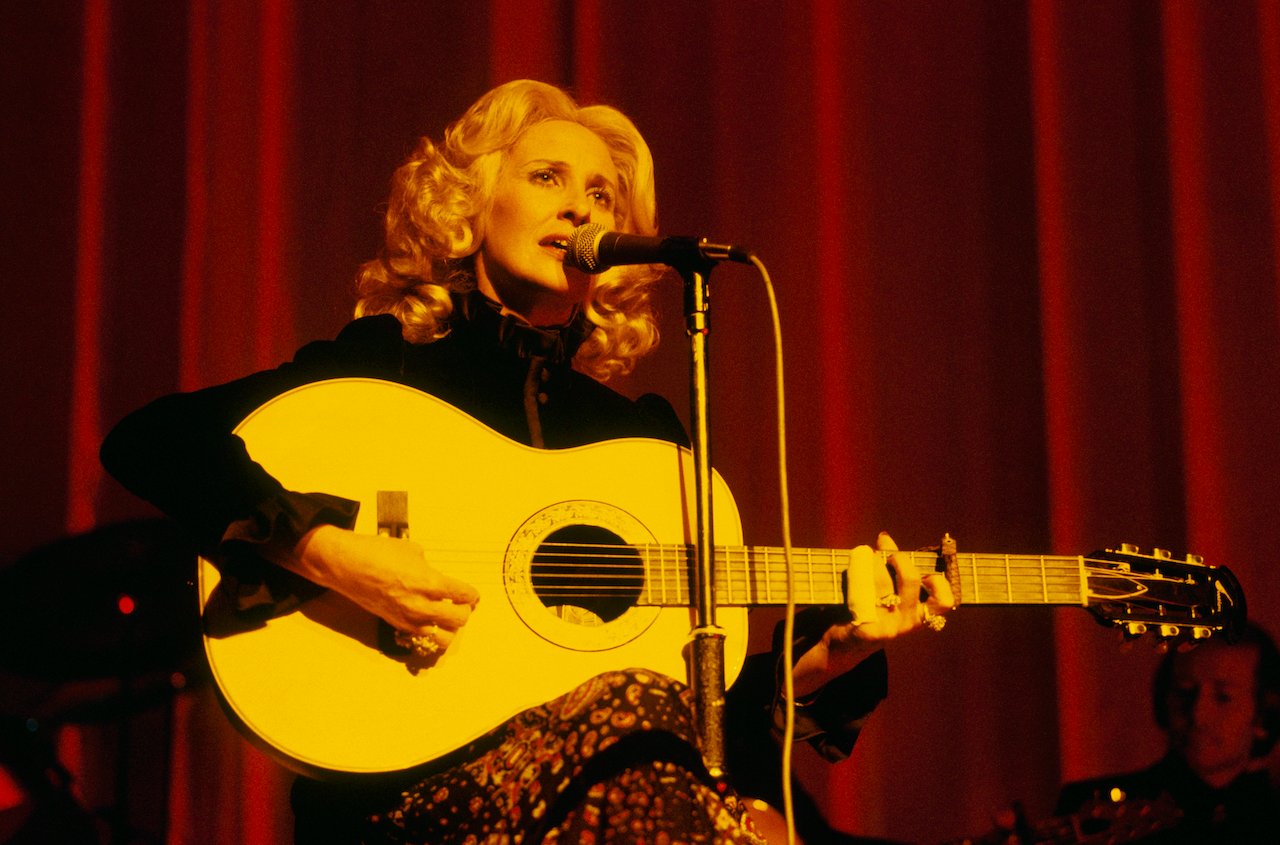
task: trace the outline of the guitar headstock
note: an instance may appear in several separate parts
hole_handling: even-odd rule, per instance
[[[1242,587],[1228,568],[1207,565],[1199,555],[1188,555],[1182,560],[1175,559],[1169,551],[1158,549],[1143,555],[1135,545],[1123,544],[1120,549],[1095,552],[1085,558],[1088,609],[1104,624],[1117,626],[1127,635],[1135,637],[1150,633],[1164,640],[1200,640],[1221,635],[1231,642],[1237,640],[1246,618],[1246,605]]]

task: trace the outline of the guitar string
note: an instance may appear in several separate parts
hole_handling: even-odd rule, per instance
[[[1002,571],[1007,567],[1014,566],[1033,569],[1055,566],[1065,569],[1076,570],[1081,562],[1098,567],[1103,573],[1126,577],[1156,577],[1162,580],[1177,580],[1165,575],[1156,575],[1128,570],[1117,570],[1109,567],[1125,562],[1101,558],[1060,555],[1006,555],[995,553],[961,553],[956,556],[968,569],[975,563]],[[640,551],[664,553],[688,554],[691,547],[687,544],[671,543],[633,544],[552,542],[539,544],[538,550],[587,550],[580,554],[576,552],[566,552],[567,556],[602,558],[633,559]],[[766,555],[778,554],[779,559],[772,564],[781,567],[782,547],[748,545],[716,546],[717,557],[747,553],[751,563]],[[891,553],[875,552],[884,560],[895,555],[930,561],[937,560],[934,552],[906,552]],[[488,554],[503,553],[504,549],[487,549],[441,546],[436,548],[469,554]],[[847,556],[851,550],[815,548],[799,552],[824,556]],[[1179,561],[1154,561],[1172,566],[1187,565]]]
[[[1148,592],[1139,582],[1169,582],[1169,576],[1111,569],[1112,560],[1058,556],[1023,556],[1006,560],[1003,556],[972,554],[960,556],[963,564],[958,573],[962,583],[968,582],[979,591],[1015,594],[1020,590],[1032,596],[1044,594],[1046,586],[1056,596],[1079,596],[1076,586],[1082,559],[1088,574],[1112,577],[1139,584],[1139,589],[1115,593],[1090,592],[1090,597],[1115,599],[1130,598]],[[577,577],[598,583],[611,580],[633,580],[641,571],[657,568],[656,576],[648,579],[654,586],[673,579],[678,583],[687,564],[688,546],[673,544],[653,544],[636,547],[611,544],[551,543],[541,545],[541,551],[554,553],[556,560],[539,562],[557,571],[546,575],[550,578]],[[767,561],[767,555],[776,551],[772,547],[718,547],[717,558],[730,591],[736,585],[768,591],[786,579],[781,561]],[[431,554],[430,559],[461,567],[472,563],[464,558],[480,558],[486,570],[491,568],[493,558],[503,551],[456,548],[444,549],[450,556]],[[826,576],[828,567],[840,563],[841,550],[817,550],[818,576]],[[611,572],[601,569],[598,564],[608,561],[634,565],[634,572]],[[933,554],[906,552],[911,556],[933,561]],[[1047,578],[1070,579],[1070,585],[1045,582]],[[742,556],[735,573],[734,553]],[[662,560],[669,552],[676,557],[675,561]],[[814,570],[813,555],[809,555],[809,570]],[[655,550],[659,559],[651,560]]]
[[[1082,561],[1087,573],[1127,580],[1192,583],[1169,575],[1117,570],[1107,566],[1116,562],[1103,559],[1057,556],[1028,556],[1005,563],[1003,558],[987,555],[959,555],[963,563],[957,571],[962,579],[987,578],[1004,581],[1006,572],[1017,570],[1014,577],[1025,578],[1038,577],[1040,573],[1059,576],[1078,575]],[[553,543],[540,545],[534,555],[554,556],[557,560],[541,561],[550,566],[589,568],[598,562],[613,561],[657,568],[662,571],[677,571],[688,563],[689,547],[682,544],[650,544],[634,546],[621,546],[614,544],[582,544]],[[716,548],[716,561],[724,566],[728,576],[734,566],[746,567],[754,572],[782,573],[781,550],[770,547],[733,546]],[[496,557],[505,557],[508,551],[501,548],[423,547],[430,560],[451,563],[470,563],[466,558],[481,558],[486,564]],[[842,563],[848,553],[843,550],[814,549],[808,560],[810,570],[816,565],[819,572]],[[775,562],[764,559],[775,553],[780,556]],[[933,555],[919,555],[929,561],[933,561]],[[669,554],[675,557],[675,561],[663,560]]]
[[[1079,563],[1103,567],[1105,572],[1126,577],[1139,577],[1145,573],[1115,570],[1104,567],[1117,562],[1099,558],[1057,555],[1025,555],[1014,557],[995,554],[974,553],[957,555],[966,570],[971,571],[974,564],[1002,572],[1007,568],[1020,568],[1038,571],[1044,568],[1059,568],[1065,571],[1078,571]],[[641,553],[678,556],[691,554],[689,544],[666,543],[644,544],[568,543],[541,543],[537,548],[538,553],[555,552],[566,557],[579,557],[600,560],[635,560]],[[776,554],[779,559],[766,565],[782,567],[781,547],[747,545],[717,546],[717,559],[729,558],[733,555],[743,555],[746,563],[761,563],[760,558]],[[423,547],[428,550],[441,550],[456,554],[489,556],[507,553],[503,548]],[[850,550],[814,548],[800,551],[810,557],[829,558],[849,556]],[[936,554],[920,552],[900,552],[896,554],[932,562],[936,560]],[[876,552],[886,561],[891,555]],[[1166,576],[1158,576],[1163,580],[1173,580]]]
[[[572,576],[576,582],[539,586],[538,593],[549,598],[587,598],[611,591],[620,595],[633,595],[638,591],[672,593],[682,598],[690,548],[687,544],[655,544],[633,545],[558,542],[541,544],[537,552],[557,559],[530,562],[554,569],[541,577],[557,580]],[[1087,592],[1089,599],[1127,600],[1149,593],[1143,582],[1186,582],[1168,576],[1114,569],[1116,561],[1087,557],[961,553],[957,570],[962,583],[984,597],[983,604],[1013,603],[1077,602],[1081,595],[1079,580],[1081,564],[1089,575],[1108,577],[1136,584],[1136,589],[1113,593]],[[731,600],[740,591],[756,596],[782,593],[786,577],[781,548],[762,546],[722,546],[716,548],[716,563],[723,580],[717,583],[717,600]],[[491,573],[493,558],[505,556],[505,550],[455,547],[423,548],[429,559],[455,571],[479,565],[484,573]],[[818,577],[844,573],[840,558],[848,556],[848,550],[812,548],[806,556],[811,577],[816,567]],[[809,585],[809,595],[838,596],[838,585]],[[937,557],[933,552],[897,552],[931,564]],[[611,572],[600,563],[628,564],[630,571]],[[504,578],[475,578],[475,583],[503,583]],[[1050,583],[1045,579],[1065,579],[1070,583]],[[648,575],[639,585],[633,583],[638,575]],[[886,561],[890,553],[877,552]]]
[[[1124,577],[1151,577],[1167,581],[1180,580],[1167,576],[1111,568],[1117,565],[1129,565],[1125,561],[1074,555],[1053,555],[985,553],[959,553],[956,557],[966,576],[976,565],[1000,572],[1014,567],[1036,571],[1055,567],[1067,571],[1077,571],[1081,562],[1101,573]],[[684,543],[621,544],[617,543],[574,543],[558,541],[540,543],[537,548],[539,552],[554,551],[569,557],[633,560],[641,553],[665,555],[690,555],[692,546]],[[746,563],[761,563],[760,558],[775,554],[779,558],[771,564],[781,567],[782,547],[755,545],[718,545],[715,550],[718,559],[741,555]],[[507,553],[505,548],[494,547],[486,549],[456,546],[427,546],[423,549],[445,551],[455,554],[492,556]],[[935,562],[937,557],[936,553],[911,551],[890,552],[876,551],[876,555],[885,561],[894,556],[904,556],[913,561]],[[796,550],[810,558],[847,557],[852,550],[839,548],[812,548]],[[1152,560],[1154,564],[1176,568],[1198,564],[1173,560]],[[1205,571],[1212,571],[1212,567],[1201,565]]]
[[[633,597],[645,591],[672,593],[676,602],[684,599],[683,566],[662,560],[641,563],[639,551],[673,551],[677,558],[688,551],[684,546],[658,544],[636,547],[613,544],[543,543],[542,550],[581,549],[587,552],[559,552],[558,558],[582,558],[581,564],[559,560],[544,563],[556,570],[543,576],[550,580],[561,580],[571,575],[580,581],[539,585],[537,592],[545,598],[588,598],[611,594]],[[1081,558],[1035,555],[1005,558],[998,555],[969,554],[959,577],[977,593],[985,593],[985,604],[1012,604],[1077,603],[1081,596],[1078,579]],[[774,549],[770,547],[720,547],[717,561],[725,563],[724,580],[717,585],[717,599],[730,604],[740,592],[748,599],[782,589],[786,576],[777,563],[759,559]],[[1169,577],[1085,566],[1090,573],[1114,576],[1130,582],[1169,581]],[[1121,593],[1088,592],[1090,598],[1117,600],[1131,599],[1150,592],[1139,583],[1137,589]],[[810,585],[809,596],[833,600],[842,593],[830,585]],[[614,572],[599,569],[598,562],[611,559],[635,565],[632,571]],[[657,577],[649,577],[647,583],[633,583],[646,567],[658,567]],[[832,564],[839,554],[836,550],[819,550],[820,563]],[[732,552],[761,552],[743,555],[740,572],[733,572]],[[454,548],[453,553],[483,555],[490,561],[494,553]],[[988,573],[974,573],[975,565],[983,560]],[[931,553],[906,552],[909,556],[934,559]],[[1115,564],[1111,561],[1085,558],[1088,564]],[[1069,579],[1063,584],[1046,582],[1047,577]],[[1014,582],[1010,583],[1011,570],[1017,568],[1025,571],[1012,573]],[[611,555],[599,553],[603,550],[618,552]],[[624,582],[615,586],[604,582]]]

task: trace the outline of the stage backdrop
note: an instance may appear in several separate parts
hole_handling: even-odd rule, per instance
[[[154,514],[102,475],[95,455],[100,438],[123,413],[163,393],[209,385],[283,360],[303,341],[333,335],[350,316],[354,267],[380,249],[380,215],[390,173],[422,133],[433,136],[492,84],[533,76],[624,109],[649,139],[657,162],[661,230],[747,244],[768,263],[778,287],[786,346],[794,535],[800,545],[852,546],[888,528],[904,546],[927,545],[949,530],[966,550],[1078,554],[1124,542],[1194,552],[1239,574],[1255,618],[1276,633],[1280,402],[1280,5],[1260,2],[759,2],[212,0],[0,3],[3,314],[3,563],[71,534]],[[1162,749],[1149,715],[1150,646],[1125,647],[1081,611],[959,609],[941,635],[923,634],[891,648],[891,692],[850,761],[832,768],[802,754],[803,775],[839,828],[920,843],[986,830],[991,812],[1018,798],[1035,817],[1049,812],[1060,781],[1149,763]],[[227,728],[196,668],[185,667],[186,689],[122,721],[108,689],[85,691],[79,678],[10,684],[4,712],[39,709],[90,810],[125,809],[130,826],[175,843],[269,843],[288,839],[287,776]],[[714,460],[735,491],[752,542],[780,540],[765,295],[752,271],[723,266],[713,274]],[[664,348],[619,389],[687,395],[678,282],[662,291]],[[52,623],[90,639],[54,592],[36,596]],[[66,595],[85,589],[69,563]]]

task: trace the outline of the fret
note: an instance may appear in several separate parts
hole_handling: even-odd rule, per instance
[[[750,554],[751,568],[755,582],[755,600],[761,600],[762,594],[765,605],[769,603],[769,573],[763,569],[763,561],[760,561],[759,550],[753,547]]]
[[[739,550],[742,556],[742,573],[744,588],[744,602],[747,604],[752,604],[756,601],[756,596],[752,588],[751,577],[751,571],[747,551],[744,547]]]
[[[816,594],[814,581],[813,564],[812,556],[810,553],[807,558],[807,571],[808,603],[814,603]]]
[[[731,598],[733,594],[733,575],[731,566],[720,566],[721,558],[730,554],[730,550],[713,547],[713,585],[716,591],[714,597],[717,603],[722,603],[726,594]]]
[[[724,578],[727,582],[728,590],[728,599],[731,603],[735,597],[733,594],[733,579],[735,579],[735,575],[733,575],[733,548],[724,549]],[[742,600],[747,603],[751,598],[751,593],[745,580],[742,583]]]
[[[672,549],[674,566],[667,569],[667,577],[664,577],[663,592],[664,604],[671,604],[679,600],[679,587],[681,580],[681,572],[687,565],[687,556],[682,546],[677,546]],[[668,581],[676,595],[670,595],[668,591]],[[686,566],[681,566],[683,562]]]
[[[1042,599],[1046,604],[1049,601],[1047,576],[1045,556],[1041,555],[1040,560],[1041,588]]]
[[[737,594],[736,585],[738,576],[735,572],[734,563],[734,547],[725,547],[722,551],[717,548],[717,564],[723,560],[723,565],[718,565],[715,571],[715,585],[717,589],[716,599],[718,603],[726,603],[734,604],[749,602],[749,590],[744,581],[741,599]]]
[[[744,547],[743,554],[744,567],[747,571],[752,585],[752,601],[758,604],[761,600],[761,583],[759,570],[754,557],[754,550],[748,547]]]
[[[681,565],[675,569],[674,588],[676,601],[683,606],[692,606],[694,599],[692,592],[690,580],[696,563],[696,549],[691,545],[681,546]]]
[[[762,561],[766,579],[765,582],[766,594],[765,599],[766,603],[773,604],[772,587],[772,575],[769,564],[768,557],[768,548],[762,548],[763,556]]]
[[[733,549],[724,549],[724,558],[726,558],[726,566],[717,566],[713,573],[716,577],[716,588],[722,592],[716,594],[716,602],[721,604],[725,600],[733,601]],[[719,563],[719,548],[716,552],[717,563]]]
[[[696,550],[692,546],[688,546],[683,549],[682,560],[683,565],[677,568],[675,572],[674,587],[675,597],[678,602],[691,605],[694,600],[690,580],[693,576],[693,570],[697,563],[696,556]]]
[[[692,546],[688,546],[685,551],[683,567],[679,569],[676,581],[676,595],[682,604],[692,605],[696,598],[693,588],[692,580],[698,563],[697,556],[697,550]]]
[[[792,563],[792,577],[791,582],[797,603],[810,603],[805,598],[803,592],[806,588],[801,563],[793,558]],[[783,548],[775,547],[775,557],[782,557],[781,574],[782,592],[779,601],[784,604],[786,598],[786,584],[788,583],[787,562]]]
[[[776,599],[780,604],[786,602],[788,582],[796,587],[794,570],[789,576],[785,555],[779,560],[780,549],[776,547],[770,547],[770,551],[773,557],[773,565],[771,569],[772,579],[778,581],[778,592]]]
[[[667,545],[657,545],[657,567],[654,578],[654,584],[651,590],[655,604],[661,605],[665,603],[665,583],[667,575],[667,565],[666,561]]]
[[[844,573],[847,569],[849,564],[849,556],[846,552],[843,556],[838,550],[830,549],[828,553],[831,560],[831,570],[833,604],[845,604]]]
[[[822,573],[830,568],[829,556],[824,557],[827,550],[819,549],[809,549],[811,559],[817,554],[817,570],[812,569],[814,565],[811,561],[812,599],[815,604],[823,604],[830,603],[830,598],[826,591],[826,584]]]
[[[733,583],[734,576],[732,564],[732,548],[721,549],[717,546],[713,552],[713,559],[715,563],[714,573],[715,598],[717,603],[723,603],[727,600],[731,602],[734,594]]]
[[[659,603],[666,606],[669,602],[668,587],[668,579],[670,576],[670,566],[668,562],[669,546],[664,545],[660,547],[660,567],[661,571],[659,589]]]
[[[831,559],[832,593],[833,596],[841,596],[842,593],[840,581],[840,567],[838,563],[838,559],[835,550],[828,550]]]

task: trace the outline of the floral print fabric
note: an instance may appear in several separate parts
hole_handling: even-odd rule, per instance
[[[402,793],[399,805],[370,819],[375,835],[370,841],[451,845],[498,845],[546,842],[561,845],[594,845],[598,843],[741,843],[761,845],[739,798],[724,784],[710,781],[696,753],[690,689],[668,678],[641,669],[600,674],[566,695],[517,715],[474,744],[478,753],[464,763],[426,778]]]

